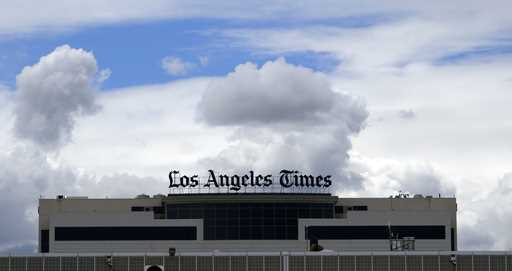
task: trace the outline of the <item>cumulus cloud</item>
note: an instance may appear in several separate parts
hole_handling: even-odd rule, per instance
[[[303,67],[288,64],[281,58],[273,62],[267,62],[259,69],[254,63],[248,63],[237,66],[234,72],[228,74],[225,79],[213,82],[209,89],[204,95],[199,107],[200,117],[208,123],[214,125],[261,124],[271,124],[281,122],[293,122],[316,121],[325,116],[332,110],[336,98],[344,98],[332,91],[328,81],[325,76]]]
[[[0,203],[0,217],[5,218],[0,220],[0,251],[33,253],[37,246],[37,228],[38,222],[37,209],[39,197],[53,198],[57,195],[84,195],[92,197],[133,197],[140,193],[153,194],[162,193],[167,185],[166,181],[148,177],[140,177],[129,174],[115,174],[99,177],[81,173],[77,169],[64,165],[60,160],[54,160],[46,153],[40,149],[28,146],[17,145],[12,151],[4,153],[0,152]]]
[[[484,198],[477,194],[473,195],[476,200],[466,202],[466,209],[472,210],[476,214],[473,223],[467,223],[467,230],[469,234],[463,241],[465,246],[476,247],[483,244],[491,244],[491,248],[500,250],[512,248],[512,237],[510,234],[510,227],[512,224],[512,209],[507,207],[512,206],[512,199],[510,195],[512,194],[512,173],[508,173],[501,177],[493,188]]]
[[[21,244],[27,245],[37,239],[37,200],[39,196],[47,192],[52,187],[62,191],[70,188],[69,182],[73,182],[75,176],[69,170],[61,170],[49,164],[45,154],[38,150],[20,147],[19,146],[9,153],[0,153],[0,193],[3,197],[0,197],[0,216],[4,218],[0,220],[0,227],[2,230],[0,233],[0,244],[5,247],[18,246]]]
[[[161,66],[169,75],[176,76],[182,76],[186,75],[195,67],[195,63],[185,61],[180,58],[171,56],[166,56],[168,57],[163,58],[161,62]]]
[[[393,195],[400,191],[413,195],[415,194],[432,195],[436,196],[440,194],[449,197],[455,196],[456,190],[453,181],[440,172],[440,170],[428,162],[412,161],[405,162],[390,159],[362,157],[360,154],[352,153],[349,165],[351,170],[360,174],[364,179],[364,189],[360,195],[381,197],[389,195]]]
[[[29,140],[46,149],[54,149],[61,146],[69,141],[76,117],[82,115],[88,115],[97,111],[98,107],[95,103],[95,96],[94,83],[97,71],[97,65],[94,55],[81,49],[74,49],[65,45],[57,48],[51,53],[41,58],[38,63],[24,68],[16,78],[16,103],[14,112],[15,116],[15,131],[18,136]]]
[[[221,151],[217,157],[206,158],[200,162],[204,165],[213,165],[218,168],[227,169],[254,169],[278,171],[282,168],[291,168],[315,174],[333,174],[337,183],[355,187],[361,186],[359,180],[346,171],[345,167],[348,156],[347,152],[351,147],[349,136],[356,134],[363,128],[367,115],[364,104],[359,100],[351,96],[333,91],[325,76],[310,69],[289,64],[281,58],[274,61],[269,61],[259,68],[255,64],[249,63],[237,66],[234,72],[219,80],[214,81],[207,89],[198,105],[198,119],[212,126],[236,127],[237,131],[231,137],[233,144]]]

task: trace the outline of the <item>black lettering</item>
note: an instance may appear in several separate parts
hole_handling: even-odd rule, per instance
[[[314,177],[311,175],[300,175],[299,177],[300,181],[300,185],[302,186],[311,187],[309,186],[313,187],[314,185]]]
[[[272,175],[266,175],[264,179],[264,186],[267,187],[271,185],[272,185]]]
[[[204,184],[204,187],[210,187],[210,184],[213,183],[215,187],[219,187],[219,186],[216,179],[215,174],[213,170],[208,170],[209,174],[208,180],[206,184]]]
[[[323,187],[327,187],[331,186],[332,183],[330,179],[332,176],[330,175],[328,175],[324,177],[324,183]]]
[[[256,184],[257,186],[261,186],[263,185],[259,182],[261,181],[265,178],[261,175],[257,175],[256,178]]]
[[[225,174],[224,175],[220,175],[218,176],[219,178],[219,186],[229,186],[229,176]]]
[[[323,177],[320,175],[316,177],[316,186],[318,187],[322,187],[322,185]]]
[[[250,177],[249,175],[243,175],[242,178],[242,185],[246,187],[248,184],[247,182],[249,181]]]
[[[241,189],[240,182],[240,177],[237,175],[233,175],[231,178],[231,185],[230,190],[237,191],[239,191]]]
[[[293,171],[283,169],[283,170],[280,171],[280,183],[282,187],[288,188],[293,186],[293,182],[291,180],[290,182],[289,174],[293,173]]]
[[[170,170],[169,177],[169,182],[170,180],[169,188],[174,188],[179,187],[179,185],[174,183],[176,173],[177,174],[179,174],[179,171],[173,170],[171,172]]]
[[[191,183],[190,186],[192,187],[196,187],[199,183],[199,176],[197,175],[193,175],[191,179]]]
[[[180,177],[180,184],[182,187],[186,187],[189,186],[189,177],[185,175],[184,175]]]

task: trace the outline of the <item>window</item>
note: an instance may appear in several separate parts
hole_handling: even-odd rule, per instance
[[[368,210],[368,206],[352,206],[347,208],[349,209],[347,210],[352,211],[366,211]]]
[[[322,240],[320,239],[329,240],[363,240],[376,239],[380,240],[385,239],[389,239],[390,235],[389,228],[388,226],[309,226],[306,231],[306,239],[312,238]],[[416,239],[445,239],[445,226],[391,226],[391,232],[400,238],[405,237],[413,237]]]
[[[41,249],[40,247],[41,251],[39,252],[44,253],[48,253],[49,251],[49,230],[42,230],[40,231]]]
[[[131,240],[135,241],[148,240],[196,240],[196,227],[55,227],[55,241],[118,241]]]
[[[201,218],[204,219],[204,240],[294,240],[298,239],[298,218],[333,218],[334,214],[334,208],[333,204],[314,204],[292,203],[220,203],[216,204],[171,204],[167,206],[167,219]]]
[[[342,214],[343,212],[343,206],[335,206],[335,214]]]

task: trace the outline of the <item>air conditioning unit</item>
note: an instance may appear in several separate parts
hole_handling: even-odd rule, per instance
[[[147,265],[144,267],[144,271],[164,271],[164,266],[162,265]]]

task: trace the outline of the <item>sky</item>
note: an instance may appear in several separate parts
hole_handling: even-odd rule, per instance
[[[59,194],[95,197],[131,197],[140,194],[167,193],[169,169],[178,169],[185,173],[204,172],[209,169],[227,172],[276,172],[285,167],[318,174],[333,174],[333,193],[343,197],[387,197],[400,192],[458,198],[458,247],[463,250],[512,250],[512,140],[512,22],[510,1],[286,1],[80,1],[0,1],[0,179],[0,218],[0,244],[0,253],[31,253],[37,248],[37,200],[41,197],[52,198]]]

